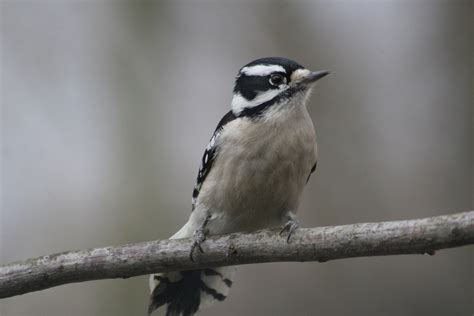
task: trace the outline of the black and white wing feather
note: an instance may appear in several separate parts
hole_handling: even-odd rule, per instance
[[[194,187],[192,197],[192,209],[194,209],[201,187],[210,171],[215,160],[218,154],[219,138],[225,125],[237,118],[230,110],[220,121],[217,126],[206,148],[202,158],[195,186]]]

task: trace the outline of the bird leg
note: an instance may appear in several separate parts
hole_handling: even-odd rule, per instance
[[[290,239],[291,237],[299,226],[299,224],[298,222],[295,214],[291,212],[288,212],[286,216],[287,217],[287,221],[283,227],[280,232],[280,236],[282,236],[285,231],[288,231],[287,242],[288,244],[290,241]]]
[[[200,227],[195,231],[192,238],[193,240],[190,253],[190,258],[192,262],[195,262],[193,255],[196,248],[202,253],[204,253],[204,251],[201,245],[205,240],[208,233],[208,229],[206,229],[206,226],[211,216],[211,214],[207,215]]]

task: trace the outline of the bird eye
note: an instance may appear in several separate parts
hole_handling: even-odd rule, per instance
[[[270,84],[275,85],[273,86],[278,86],[286,82],[286,80],[284,76],[280,74],[272,74],[270,78]]]

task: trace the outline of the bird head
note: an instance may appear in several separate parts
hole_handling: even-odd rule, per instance
[[[268,57],[255,60],[241,68],[237,76],[234,88],[234,93],[232,101],[232,110],[235,116],[256,116],[260,115],[267,109],[273,105],[289,102],[297,98],[304,98],[313,86],[315,82],[329,74],[329,71],[310,71],[298,63],[289,59],[280,57]]]

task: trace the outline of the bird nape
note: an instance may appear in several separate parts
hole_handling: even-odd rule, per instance
[[[315,82],[327,75],[329,71],[310,71],[291,59],[276,57],[268,57],[255,60],[241,68],[236,78],[230,110],[219,122],[204,152],[192,196],[192,211],[188,221],[171,239],[193,238],[193,244],[190,250],[190,257],[193,261],[202,250],[201,245],[207,236],[276,227],[282,227],[281,231],[290,243],[292,234],[298,226],[295,216],[304,187],[317,164],[317,150],[315,130],[306,108],[306,102]],[[150,295],[149,314],[163,305],[167,306],[166,316],[191,316],[201,309],[226,298],[232,285],[236,267],[220,267],[216,268],[172,272],[150,275]]]

